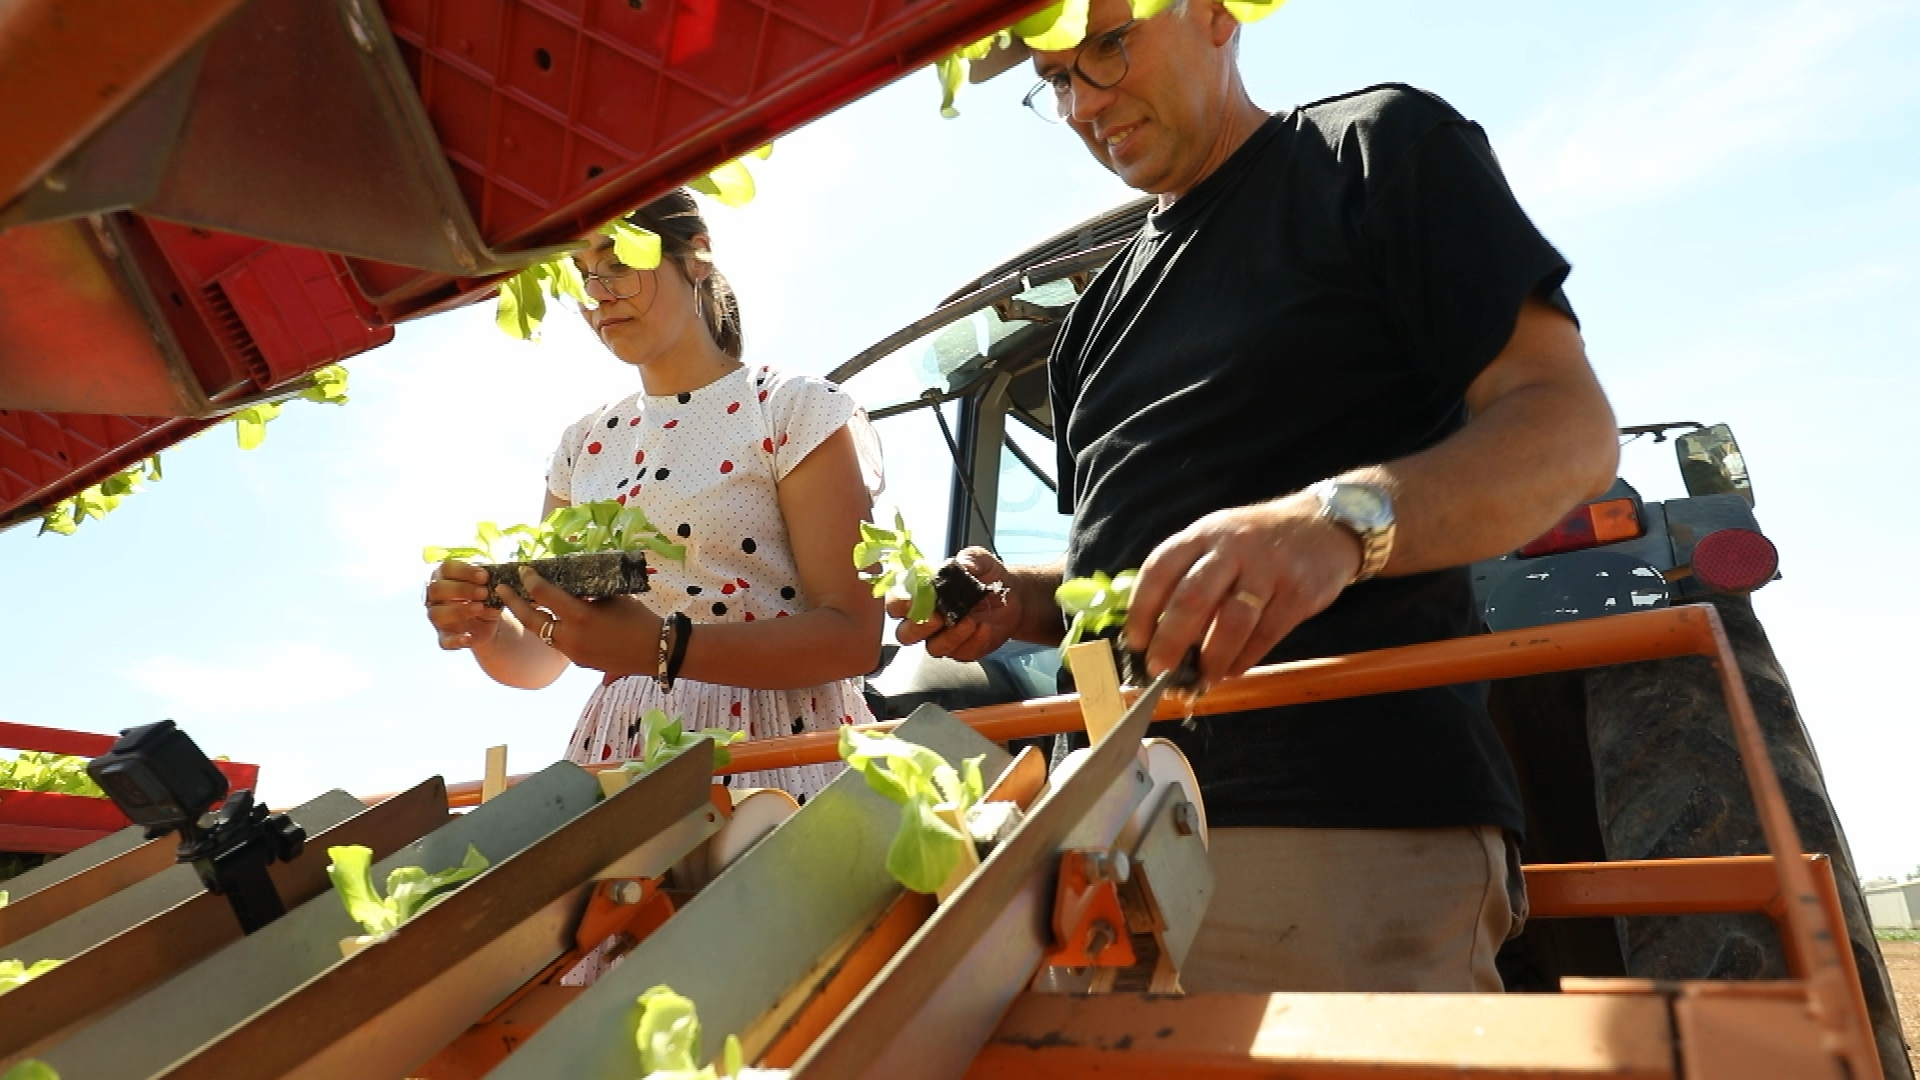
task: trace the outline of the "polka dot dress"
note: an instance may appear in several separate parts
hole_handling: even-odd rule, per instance
[[[780,619],[808,610],[777,499],[777,483],[821,443],[844,426],[852,433],[868,493],[877,495],[883,482],[879,442],[862,409],[837,387],[818,378],[787,375],[766,367],[742,367],[703,388],[673,396],[634,395],[589,415],[567,430],[548,470],[548,488],[558,498],[575,504],[610,499],[641,506],[655,526],[686,548],[685,563],[650,556],[650,591],[641,597],[655,613],[683,612],[696,624]],[[690,728],[746,731],[751,739],[790,735],[873,719],[853,681],[795,690],[754,690],[681,679],[665,694],[651,677],[631,676],[605,683],[588,700],[568,746],[567,759],[580,763],[636,756],[643,712],[657,707]],[[736,786],[781,788],[805,801],[843,768],[833,764],[740,774],[731,780]]]

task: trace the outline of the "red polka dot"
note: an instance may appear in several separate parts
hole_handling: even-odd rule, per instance
[[[744,589],[748,589],[752,587],[749,582],[743,578],[736,578],[735,581],[739,588]]]
[[[764,402],[769,394],[765,389],[758,392],[758,400]]]
[[[606,760],[610,758],[612,753],[612,749],[610,745],[606,746],[603,746],[600,755],[601,760]]]
[[[635,459],[635,464],[644,464],[645,456],[644,450],[636,452]]]
[[[587,453],[595,455],[600,453],[602,449],[602,444],[598,442],[593,442],[587,446]]]
[[[783,432],[780,436],[778,442],[779,445],[783,446],[787,444],[789,440],[787,434]]]
[[[731,716],[738,717],[742,715],[742,708],[741,703],[736,701],[731,704]]]
[[[729,404],[726,411],[729,415],[736,413],[740,407],[740,402],[736,401]]]
[[[773,441],[770,437],[763,440],[763,451],[769,454],[774,453],[774,446]]]
[[[658,569],[653,566],[647,566],[646,571],[649,575],[658,573]]]
[[[664,429],[671,429],[677,426],[678,419],[667,421],[663,426]]]
[[[851,725],[853,721],[851,715],[843,715],[838,722],[843,725]]]
[[[721,592],[725,595],[731,595],[737,590],[734,584],[727,584],[722,586]]]
[[[780,611],[776,613],[776,618],[783,618],[788,617],[789,613],[785,611]]]
[[[756,617],[750,612],[746,612],[744,616],[745,620],[749,622],[754,621]]]
[[[641,422],[641,418],[637,416],[629,421],[629,426],[638,426]]]
[[[733,463],[729,460],[721,463],[719,470],[722,474],[729,474],[733,469]]]
[[[616,497],[616,502],[624,506],[627,500],[627,496],[621,495]]]
[[[636,485],[632,488],[631,488],[628,494],[633,497],[638,497],[642,489],[640,485]]]

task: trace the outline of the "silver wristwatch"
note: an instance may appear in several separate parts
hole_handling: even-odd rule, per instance
[[[1364,581],[1377,575],[1390,559],[1395,532],[1395,522],[1391,499],[1387,491],[1379,485],[1330,479],[1314,485],[1307,490],[1319,499],[1322,516],[1352,530],[1362,542],[1362,563],[1351,584]]]

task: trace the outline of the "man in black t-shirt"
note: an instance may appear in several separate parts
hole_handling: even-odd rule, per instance
[[[1124,637],[1158,674],[1198,644],[1205,683],[1273,662],[1438,640],[1478,630],[1466,564],[1517,548],[1612,482],[1618,458],[1612,414],[1588,365],[1562,282],[1570,269],[1516,205],[1482,131],[1434,96],[1386,85],[1269,116],[1248,98],[1235,63],[1237,23],[1217,0],[1190,0],[1149,19],[1133,20],[1126,0],[1095,0],[1081,47],[1034,56],[1042,81],[1028,103],[1059,115],[1101,163],[1161,203],[1139,234],[1092,283],[1065,324],[1050,363],[1062,510],[1074,517],[1066,558],[1051,567],[1006,567],[978,548],[958,556],[979,578],[1008,584],[1007,598],[954,625],[902,624],[900,640],[968,661],[1013,638],[1053,643],[1063,631],[1053,592],[1064,577],[1142,568]],[[1472,685],[1214,717],[1173,735],[1195,766],[1211,823],[1216,892],[1182,976],[1187,990],[1496,990],[1493,954],[1525,916],[1511,841],[1523,824],[1514,778],[1485,710],[1483,687]]]

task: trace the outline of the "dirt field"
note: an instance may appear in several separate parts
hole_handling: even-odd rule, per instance
[[[1914,1050],[1920,1047],[1920,942],[1894,942],[1882,941],[1880,946],[1894,985],[1898,1007],[1911,1058],[1916,1058]]]

